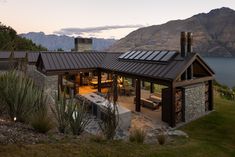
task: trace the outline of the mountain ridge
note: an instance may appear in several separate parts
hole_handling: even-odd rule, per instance
[[[144,50],[155,49],[159,49],[180,50],[180,32],[184,31],[193,32],[194,36],[194,40],[193,45],[194,51],[199,53],[203,56],[228,57],[235,56],[235,28],[235,11],[229,8],[223,7],[224,8],[214,9],[207,13],[200,13],[193,16],[189,18],[181,20],[172,20],[160,25],[155,25],[141,28],[132,32],[123,38],[118,41],[107,50],[110,51],[124,51],[141,49]]]
[[[49,50],[56,50],[61,49],[65,51],[72,51],[70,50],[74,48],[74,37],[72,37],[64,35],[58,36],[60,35],[51,34],[47,35],[43,32],[27,32],[29,33],[20,34],[20,36],[31,40],[35,43],[39,45],[41,45],[45,47]],[[108,39],[96,38],[92,38],[93,40],[93,50],[97,51],[101,51],[105,49],[106,49],[116,41],[115,39]]]

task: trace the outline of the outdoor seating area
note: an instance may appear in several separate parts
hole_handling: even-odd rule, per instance
[[[114,106],[113,102],[109,101],[111,100],[106,99],[102,93],[88,93],[90,94],[77,95],[76,98],[82,101],[85,101],[85,104],[89,110],[90,113],[99,119],[101,119],[105,117],[107,109],[107,107],[109,107],[113,108]],[[122,106],[117,103],[117,107],[116,114],[118,114],[119,120],[119,127],[124,130],[128,130],[130,128],[131,124],[131,111],[128,109]]]

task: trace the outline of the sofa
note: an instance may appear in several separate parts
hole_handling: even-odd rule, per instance
[[[140,102],[141,106],[154,110],[159,108],[159,104],[156,103],[150,100],[143,98],[141,98]],[[134,103],[136,103],[136,99],[134,96]]]

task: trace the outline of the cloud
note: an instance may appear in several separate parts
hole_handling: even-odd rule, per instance
[[[63,28],[58,31],[54,31],[53,33],[55,34],[62,35],[82,35],[86,33],[94,34],[95,33],[99,33],[103,31],[110,30],[118,29],[131,28],[139,28],[144,26],[142,25],[115,25],[111,26],[103,26],[95,27],[79,28]]]
[[[6,3],[8,1],[6,0],[0,0],[0,3]]]

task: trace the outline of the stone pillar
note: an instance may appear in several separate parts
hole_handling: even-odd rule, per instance
[[[175,127],[176,125],[176,120],[175,105],[175,96],[176,90],[174,86],[172,85],[168,88],[170,88],[170,91],[171,95],[170,93],[171,99],[171,120],[170,125],[171,127]]]

